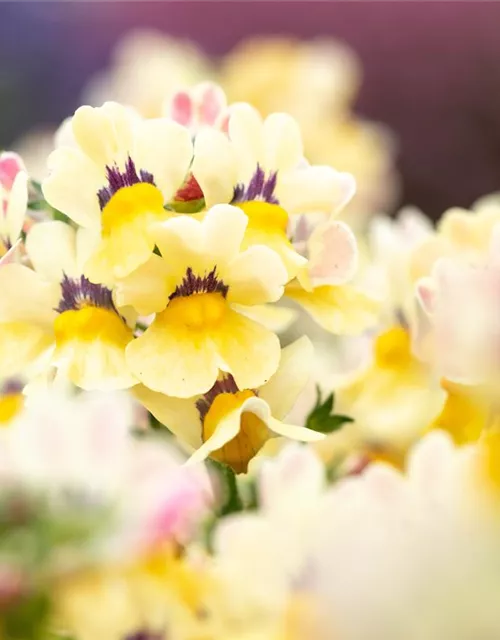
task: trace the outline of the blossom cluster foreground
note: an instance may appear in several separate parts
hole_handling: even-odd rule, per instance
[[[346,210],[357,189],[352,174],[307,162],[298,121],[284,113],[262,114],[247,102],[229,104],[220,86],[205,82],[172,95],[162,115],[151,118],[117,102],[82,107],[60,126],[42,183],[29,176],[21,156],[9,151],[0,157],[0,640],[471,640],[500,638],[500,414],[497,397],[500,375],[500,196],[486,196],[470,210],[449,209],[434,228],[421,212],[407,207],[394,219],[379,214],[349,227]]]

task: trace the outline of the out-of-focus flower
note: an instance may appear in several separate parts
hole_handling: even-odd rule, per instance
[[[321,439],[323,435],[308,429],[283,422],[309,377],[312,358],[312,345],[306,336],[283,349],[278,369],[266,383],[256,388],[239,389],[231,375],[223,374],[206,394],[185,400],[163,396],[141,387],[135,388],[135,394],[153,414],[159,420],[169,428],[190,450],[195,451],[191,460],[200,460],[208,456],[228,465],[237,473],[246,472],[250,461],[272,436],[282,436],[297,440],[312,441]]]
[[[246,41],[232,52],[223,63],[220,81],[231,101],[247,101],[266,115],[276,111],[285,111],[297,118],[303,132],[306,155],[312,162],[331,166],[354,175],[358,186],[356,195],[343,214],[352,225],[359,226],[373,213],[391,208],[398,190],[394,166],[395,146],[391,135],[381,126],[354,117],[350,111],[360,83],[360,67],[354,53],[346,47],[332,40],[319,39],[309,42],[301,42],[279,37],[261,37]]]
[[[0,156],[0,256],[2,265],[13,259],[18,245],[25,220],[28,202],[28,177],[21,157],[12,152],[2,152]]]
[[[195,466],[185,467],[179,453],[168,444],[134,438],[131,433],[133,426],[132,401],[124,395],[85,393],[70,398],[54,391],[34,396],[10,426],[0,433],[0,476],[2,480],[2,491],[25,491],[49,496],[52,509],[67,508],[110,509],[112,537],[105,543],[106,553],[119,560],[126,547],[142,550],[171,539],[185,540],[192,532],[193,523],[202,517],[211,499],[210,485],[205,470]]]
[[[376,216],[369,224],[369,262],[367,268],[372,276],[380,278],[381,296],[383,300],[383,314],[389,322],[393,322],[397,319],[397,315],[403,315],[408,322],[413,317],[414,289],[411,273],[411,263],[413,252],[418,251],[420,246],[432,236],[432,223],[417,209],[410,206],[400,210],[395,220],[385,216]]]
[[[179,91],[174,94],[166,108],[166,115],[187,128],[195,135],[204,127],[227,130],[229,114],[227,107],[226,95],[220,86],[211,82],[202,82],[189,89]]]
[[[281,297],[287,277],[286,271],[277,254],[268,247],[255,245],[241,252],[241,246],[248,222],[247,217],[237,208],[227,205],[212,207],[201,222],[183,215],[154,227],[154,239],[163,257],[153,255],[148,262],[120,283],[117,292],[117,303],[126,306],[131,305],[142,315],[156,314],[153,321],[143,334],[127,347],[127,364],[139,380],[154,391],[185,398],[208,392],[217,379],[220,370],[231,374],[240,389],[251,389],[264,383],[277,370],[280,354],[279,340],[275,334],[243,314],[246,307],[276,301]]]
[[[421,279],[417,284],[417,295],[431,325],[419,330],[417,346],[420,355],[434,363],[441,375],[455,382],[467,384],[479,384],[497,382],[500,371],[499,353],[500,325],[498,315],[500,288],[500,225],[496,224],[489,234],[489,254],[486,250],[481,260],[470,262],[465,254],[452,258],[442,258],[435,263],[431,276]]]
[[[125,347],[133,338],[132,330],[114,305],[111,291],[102,285],[92,283],[82,275],[82,267],[93,246],[93,238],[83,229],[76,230],[63,222],[54,221],[36,224],[27,236],[26,249],[34,270],[19,264],[10,264],[0,268],[0,346],[2,375],[21,373],[38,361],[44,367],[52,364],[64,370],[74,384],[87,389],[108,389],[125,388],[135,384],[136,380],[128,370],[125,361]]]
[[[406,450],[424,431],[441,410],[445,399],[445,394],[426,367],[412,354],[410,333],[404,328],[396,325],[378,336],[373,345],[374,359],[354,380],[338,388],[337,393],[339,411],[353,417],[357,427],[361,432],[365,448],[374,456],[385,456],[400,464]]]
[[[101,108],[80,107],[70,121],[76,145],[58,147],[49,158],[50,176],[43,182],[43,191],[48,203],[63,212],[78,224],[94,232],[100,241],[85,266],[86,275],[94,282],[109,283],[118,277],[124,277],[148,260],[154,248],[154,242],[149,233],[149,224],[169,218],[171,214],[163,206],[170,201],[185,179],[192,156],[192,143],[188,130],[169,119],[143,120],[133,111],[115,103],[107,103]]]
[[[114,53],[111,67],[95,77],[85,91],[83,101],[96,106],[108,100],[113,100],[133,107],[145,117],[154,118],[162,115],[165,102],[178,90],[188,87],[210,76],[208,61],[192,43],[174,39],[152,29],[139,29],[128,34],[119,44]]]

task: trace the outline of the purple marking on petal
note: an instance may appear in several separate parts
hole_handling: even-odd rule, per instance
[[[0,395],[16,395],[22,392],[24,385],[19,379],[14,378],[10,378],[1,385],[0,390]]]
[[[64,274],[61,283],[61,290],[62,296],[58,306],[55,310],[60,313],[70,310],[78,310],[85,306],[91,306],[109,309],[117,312],[112,297],[112,291],[103,285],[91,283],[83,274],[80,278],[72,279]]]
[[[124,638],[124,640],[165,640],[165,637],[164,633],[153,632],[146,629],[143,629],[133,633],[127,634]]]
[[[182,283],[176,287],[175,291],[170,296],[170,300],[179,297],[184,297],[199,293],[221,293],[225,299],[229,288],[223,281],[218,279],[217,274],[217,266],[215,266],[208,274],[206,273],[202,276],[196,276],[191,267],[188,267],[186,274],[183,279]]]
[[[221,394],[226,393],[234,394],[240,391],[232,375],[230,374],[225,374],[224,378],[216,381],[210,390],[196,401],[196,406],[200,415],[201,422],[203,422],[216,397]]]
[[[234,189],[233,195],[232,204],[254,201],[261,201],[273,204],[280,204],[274,193],[277,182],[277,172],[271,172],[266,179],[264,170],[258,164],[256,170],[247,186],[241,183],[237,184]]]
[[[97,195],[99,201],[99,205],[102,211],[115,193],[122,188],[140,183],[147,183],[155,185],[154,179],[152,174],[142,169],[138,173],[135,164],[130,156],[129,156],[125,165],[125,170],[121,172],[116,164],[112,166],[106,166],[106,174],[108,182],[108,186],[100,189]]]

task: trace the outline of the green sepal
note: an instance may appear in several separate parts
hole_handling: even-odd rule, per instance
[[[321,397],[321,391],[318,385],[317,390],[317,398],[315,406],[308,416],[306,422],[306,428],[310,429],[317,432],[327,434],[337,431],[345,424],[354,421],[351,417],[339,414],[334,414],[334,409],[335,397],[333,392],[323,401]]]

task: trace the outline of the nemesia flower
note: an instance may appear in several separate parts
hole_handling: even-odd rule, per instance
[[[282,294],[287,274],[277,254],[266,246],[253,246],[242,252],[241,247],[248,222],[247,217],[237,208],[227,205],[212,207],[201,221],[182,215],[154,227],[154,238],[162,257],[154,254],[147,263],[118,284],[116,301],[121,306],[132,306],[142,315],[157,314],[145,332],[127,347],[127,363],[130,369],[144,385],[155,391],[184,398],[208,392],[218,378],[219,370],[231,374],[239,389],[251,389],[265,383],[278,367],[280,352],[279,340],[275,334],[244,315],[245,308],[278,300]]]
[[[75,144],[71,146],[60,146],[49,157],[50,176],[43,182],[43,192],[48,202],[80,225],[90,230],[101,239],[85,267],[85,273],[93,282],[110,284],[118,277],[124,277],[148,260],[154,248],[154,242],[149,233],[149,224],[169,218],[170,214],[164,207],[181,187],[188,170],[192,155],[192,144],[188,130],[169,119],[143,120],[131,110],[115,103],[106,103],[100,108],[82,107],[75,112],[71,124]]]
[[[2,152],[0,156],[0,258],[4,258],[3,263],[12,258],[19,242],[25,219],[28,202],[28,177],[23,163],[20,157],[12,152]]]
[[[496,381],[500,370],[499,353],[497,348],[500,330],[497,312],[500,292],[500,272],[498,267],[500,255],[500,225],[496,224],[490,235],[490,249],[481,262],[472,263],[460,258],[442,258],[436,262],[431,276],[419,280],[416,286],[417,296],[430,322],[429,331],[424,327],[419,333],[417,347],[422,357],[432,361],[441,375],[455,382],[467,384],[478,384]]]
[[[323,435],[306,428],[283,423],[309,376],[312,357],[312,345],[305,336],[283,349],[278,369],[265,384],[253,389],[239,389],[231,375],[222,374],[207,393],[185,400],[169,398],[140,387],[135,389],[135,396],[190,449],[195,451],[190,460],[197,461],[209,456],[228,465],[237,473],[246,472],[249,463],[270,437],[278,436],[307,441],[322,439]]]
[[[263,121],[257,111],[248,104],[239,104],[230,106],[228,128],[228,135],[212,129],[202,130],[195,139],[192,171],[203,192],[207,206],[218,203],[229,202],[242,209],[249,219],[244,245],[266,244],[278,252],[286,267],[291,279],[306,262],[293,248],[287,235],[289,216],[296,213],[320,211],[331,213],[341,208],[354,189],[354,183],[351,175],[339,173],[329,167],[311,167],[304,161],[300,131],[296,122],[289,115],[276,113],[269,116]]]
[[[21,381],[14,378],[5,380],[0,386],[0,427],[8,426],[21,410],[24,404],[24,398],[22,392],[24,386]]]
[[[375,455],[385,455],[399,462],[411,443],[417,439],[440,413],[445,399],[445,392],[440,387],[437,380],[433,380],[432,373],[412,354],[411,337],[407,329],[399,326],[395,326],[377,336],[373,346],[374,358],[356,377],[345,385],[339,385],[336,396],[339,411],[353,417],[362,434],[367,449]]]
[[[4,376],[19,373],[31,366],[47,367],[51,363],[63,370],[74,384],[86,389],[113,389],[130,387],[138,382],[128,370],[125,361],[125,347],[133,338],[132,330],[115,306],[111,290],[102,285],[91,283],[82,273],[82,266],[93,247],[93,241],[83,228],[77,231],[63,222],[53,221],[35,225],[27,236],[26,249],[34,270],[19,264],[8,264],[0,269],[0,349],[1,359],[0,371]]]
[[[308,262],[298,272],[296,278],[286,285],[285,296],[302,306],[321,327],[327,331],[338,334],[359,334],[377,320],[380,304],[377,299],[365,293],[351,282],[357,270],[358,252],[356,238],[346,223],[329,218],[314,226],[308,219],[308,214],[298,217],[295,229],[292,233],[293,245],[300,254],[308,258]]]
[[[133,426],[132,402],[126,396],[109,394],[82,394],[73,398],[53,392],[36,395],[9,428],[0,432],[0,474],[3,492],[11,488],[48,494],[55,510],[67,504],[68,508],[111,509],[111,521],[100,549],[110,557],[119,558],[122,553],[140,554],[157,543],[175,539],[183,541],[191,534],[193,526],[211,500],[210,485],[205,471],[197,467],[183,467],[181,457],[176,450],[164,443],[136,440],[130,433]]]
[[[173,95],[166,109],[166,115],[187,128],[195,135],[204,127],[226,130],[228,122],[227,102],[225,94],[220,86],[211,82],[202,82],[189,89],[179,91]]]

